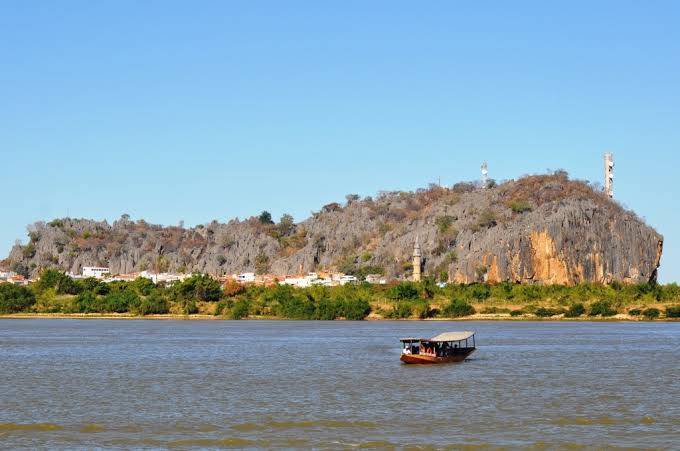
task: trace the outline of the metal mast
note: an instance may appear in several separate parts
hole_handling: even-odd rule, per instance
[[[486,161],[484,161],[481,166],[482,182],[482,186],[483,188],[487,188],[488,182],[488,166]]]
[[[607,151],[604,155],[604,192],[608,197],[613,198],[613,180],[614,176],[613,173],[614,167],[613,154]]]

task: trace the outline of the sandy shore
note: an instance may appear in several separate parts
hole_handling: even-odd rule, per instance
[[[572,322],[576,321],[603,322],[629,321],[633,322],[646,321],[680,321],[680,319],[670,318],[664,318],[652,320],[647,320],[642,317],[637,317],[624,314],[620,314],[607,318],[585,316],[577,318],[566,318],[561,316],[542,318],[531,315],[513,316],[506,314],[475,314],[467,317],[459,318],[396,319],[388,319],[372,313],[365,321],[497,321],[533,321]],[[225,317],[203,314],[182,315],[176,314],[150,315],[140,316],[124,313],[119,314],[77,313],[17,313],[15,314],[0,314],[0,319],[99,319],[122,320],[181,320],[210,321],[229,320]],[[290,319],[267,316],[254,316],[242,320],[271,320],[290,321]]]

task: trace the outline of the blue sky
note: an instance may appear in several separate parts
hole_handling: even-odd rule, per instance
[[[665,281],[680,281],[680,210],[676,202],[680,194],[675,172],[680,163],[680,2],[426,2],[260,2],[118,1],[2,1],[0,9],[0,187],[3,193],[0,250],[3,257],[32,221],[64,216],[114,219],[124,213],[156,223],[189,225],[252,215],[268,208],[276,218],[286,211],[303,220],[311,211],[350,192],[367,196],[386,189],[415,189],[441,178],[442,184],[478,178],[480,161],[488,160],[492,178],[505,179],[562,167],[576,178],[602,181],[602,152],[612,150],[616,161],[615,198],[635,211],[666,237],[660,278]]]

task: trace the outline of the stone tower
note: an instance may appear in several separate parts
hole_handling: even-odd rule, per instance
[[[419,242],[418,236],[416,236],[413,255],[413,275],[412,280],[415,282],[420,282],[421,280],[422,257]]]

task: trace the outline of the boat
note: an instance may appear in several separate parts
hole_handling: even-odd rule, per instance
[[[458,332],[449,332],[443,333],[431,338],[401,338],[402,350],[400,360],[407,364],[434,364],[460,362],[466,359],[470,354],[476,350],[475,343],[475,333],[471,331],[462,331]]]

